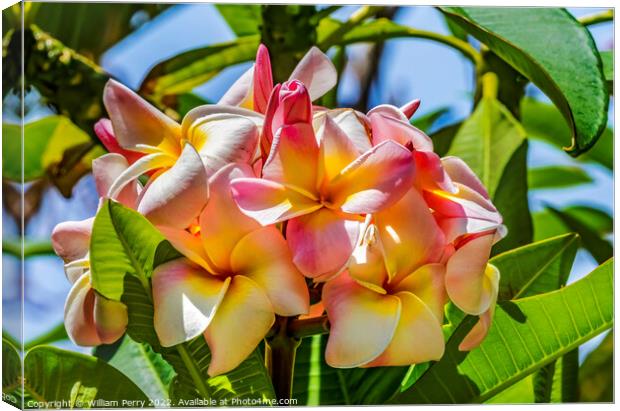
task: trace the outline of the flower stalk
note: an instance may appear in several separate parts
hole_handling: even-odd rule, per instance
[[[292,390],[296,352],[302,339],[291,336],[288,329],[289,317],[276,317],[277,329],[275,334],[271,337],[266,339],[265,352],[265,365],[268,371],[272,381],[277,399],[290,399],[292,396]]]

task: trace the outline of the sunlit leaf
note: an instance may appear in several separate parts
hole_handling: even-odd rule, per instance
[[[571,166],[543,166],[539,167],[528,169],[528,184],[530,189],[539,189],[560,188],[569,187],[582,184],[589,183],[593,181],[586,171],[579,167]]]
[[[3,400],[18,408],[22,409],[23,407],[22,398],[20,389],[21,385],[21,361],[19,353],[14,343],[3,335],[2,342],[2,386]]]
[[[215,4],[217,9],[234,33],[239,37],[249,35],[258,34],[262,22],[261,9],[260,5],[245,4],[241,5],[229,4]]]
[[[613,51],[601,51],[600,54],[603,66],[603,71],[605,79],[606,80],[608,89],[610,94],[613,93],[614,71],[614,58]]]
[[[562,212],[571,216],[590,228],[600,236],[605,236],[613,231],[613,218],[605,211],[595,208],[587,206],[572,206],[561,209]],[[548,209],[544,209],[533,214],[534,229],[536,241],[571,232],[573,231],[555,214]]]
[[[54,343],[59,341],[68,340],[68,336],[66,330],[64,322],[62,322],[49,329],[50,330],[46,332],[25,343],[25,350],[28,350],[36,346],[41,345]]]

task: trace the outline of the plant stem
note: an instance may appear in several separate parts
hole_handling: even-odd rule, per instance
[[[326,316],[322,316],[313,318],[301,320],[297,319],[290,321],[288,325],[288,332],[294,337],[299,339],[310,336],[315,335],[325,334],[329,332],[329,325],[328,320]]]
[[[201,376],[200,370],[198,370],[195,364],[187,350],[186,343],[182,343],[176,347],[184,364],[187,368],[194,382],[196,388],[201,395],[206,399],[210,398],[210,394],[209,390]]]
[[[602,12],[582,17],[578,19],[581,24],[585,26],[596,25],[594,24],[602,23],[610,21],[613,21],[613,10],[607,10]]]
[[[288,322],[288,317],[278,317],[277,320],[279,327],[276,333],[273,337],[266,339],[265,360],[265,364],[273,383],[276,396],[279,399],[290,399],[292,395],[292,388],[293,382],[296,351],[300,344],[301,340],[288,334],[287,326]]]

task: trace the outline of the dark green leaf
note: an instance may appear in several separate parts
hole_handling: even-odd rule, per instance
[[[229,4],[216,4],[217,9],[233,31],[238,37],[249,35],[258,34],[260,31],[260,26],[262,22],[261,9],[260,5],[245,4],[241,5]]]
[[[433,141],[434,149],[435,153],[441,157],[445,156],[448,152],[450,148],[455,136],[463,123],[460,122],[443,127],[429,135]]]
[[[612,330],[599,346],[586,357],[579,371],[579,385],[578,389],[580,402],[613,402],[614,380],[614,335]]]
[[[90,136],[76,126],[67,118],[63,116],[50,116],[24,125],[24,158],[23,169],[25,181],[30,181],[44,176],[48,168],[62,160],[64,152],[68,149],[91,141]],[[21,126],[17,124],[11,124],[3,123],[3,176],[16,182],[21,180],[22,165],[20,161],[21,155]]]
[[[541,166],[543,167],[530,168],[528,171],[528,182],[530,190],[537,189],[562,188],[593,182],[592,178],[581,168],[573,166]]]
[[[24,389],[26,408],[37,406],[44,408],[99,408],[110,407],[119,408],[130,406],[121,404],[121,401],[134,401],[132,407],[147,407],[151,406],[146,396],[135,384],[119,371],[102,361],[94,357],[47,346],[40,346],[34,348],[27,353],[24,363],[25,376]],[[115,401],[116,403],[107,403],[104,401]]]
[[[601,51],[600,54],[603,66],[603,71],[605,79],[607,83],[608,89],[610,94],[613,93],[614,69],[614,60],[613,51]]]
[[[188,112],[194,108],[199,106],[208,104],[212,104],[212,103],[201,97],[193,93],[184,93],[177,96],[177,104],[176,108],[179,116],[184,117]]]
[[[613,218],[605,211],[595,208],[587,206],[571,206],[561,210],[562,212],[571,216],[579,221],[601,236],[605,236],[613,231]],[[546,209],[533,214],[535,237],[536,242],[537,241],[573,231],[557,217],[559,216]]]
[[[603,238],[596,232],[577,218],[571,215],[551,207],[548,207],[549,211],[557,217],[571,230],[579,234],[582,240],[583,247],[586,248],[599,264],[601,264],[605,261],[613,256],[613,246],[609,241]]]
[[[531,98],[524,98],[521,102],[521,107],[522,123],[529,137],[543,140],[560,148],[564,147],[566,143],[570,140],[570,131],[559,110],[552,105],[535,100]],[[586,153],[577,158],[581,161],[594,161],[599,163],[611,170],[613,169],[613,131],[607,127],[601,136],[593,147]]]
[[[606,127],[609,98],[602,70],[602,64],[594,42],[589,31],[565,10],[557,8],[493,7],[444,7],[440,10],[535,84],[554,102],[570,125],[572,137],[571,147],[566,150],[573,155],[578,155],[586,151],[595,143]]]
[[[3,336],[2,341],[2,386],[3,400],[18,408],[22,409],[23,407],[21,392],[21,378],[22,372],[21,367],[21,361],[19,353],[15,345],[9,340]]]
[[[572,350],[612,326],[613,322],[613,260],[609,260],[582,279],[568,286],[555,291],[517,300],[498,303],[493,323],[486,338],[481,346],[469,352],[458,352],[458,344],[475,323],[476,318],[469,316],[460,323],[447,344],[446,352],[441,360],[431,365],[412,387],[395,395],[389,402],[397,404],[434,403],[478,403],[483,402],[509,386]]]
[[[533,227],[529,209],[527,179],[527,168],[526,164],[527,156],[528,142],[524,141],[512,157],[506,166],[495,195],[493,201],[503,218],[503,222],[508,228],[508,235],[495,245],[493,249],[493,255],[520,246],[530,243],[533,237]]]
[[[439,119],[451,110],[447,107],[442,107],[420,116],[414,116],[411,121],[411,124],[425,132],[428,133],[436,122]]]
[[[141,92],[149,95],[157,101],[167,95],[189,92],[195,87],[204,83],[216,75],[223,69],[232,65],[252,60],[254,59],[259,42],[259,36],[255,35],[241,37],[230,42],[212,45],[185,52],[157,64],[147,75],[140,88]]]

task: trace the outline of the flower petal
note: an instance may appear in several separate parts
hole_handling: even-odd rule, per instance
[[[443,356],[445,345],[441,325],[429,307],[417,296],[408,292],[399,292],[395,295],[400,299],[402,305],[400,318],[394,335],[390,343],[382,354],[364,367],[385,366],[402,366],[438,360]]]
[[[438,155],[433,152],[427,151],[416,151],[413,152],[414,159],[416,166],[416,171],[415,184],[418,189],[425,190],[434,190],[439,189],[455,195],[458,191],[458,188],[454,185],[450,177],[442,165],[442,161]]]
[[[201,334],[212,321],[217,310],[229,286],[230,279],[222,280],[210,275],[184,258],[180,258],[161,265],[154,270],[152,279],[154,314],[154,327],[162,346],[169,347],[189,340]]]
[[[496,292],[490,278],[486,274],[486,268],[494,238],[494,232],[477,236],[458,248],[447,262],[445,279],[446,283],[446,290],[451,300],[463,311],[472,315],[480,315],[489,308]]]
[[[453,181],[468,187],[474,190],[487,199],[489,198],[488,192],[478,177],[462,159],[452,156],[441,158],[441,163],[443,167]]]
[[[143,191],[139,202],[138,211],[144,215],[155,225],[164,225],[179,228],[186,228],[198,216],[208,199],[209,194],[207,173],[200,157],[191,144],[186,144],[181,155],[173,166],[168,170],[149,182]]]
[[[421,103],[420,99],[416,99],[407,103],[401,107],[400,106],[400,111],[404,114],[406,118],[410,119],[418,109]]]
[[[189,127],[185,136],[196,149],[202,157],[208,172],[211,175],[228,163],[237,162],[248,163],[254,159],[257,147],[259,134],[257,125],[246,117],[233,114],[223,113],[209,115],[198,119]]]
[[[242,363],[258,345],[265,336],[275,321],[275,315],[271,304],[266,294],[257,283],[246,277],[238,275],[233,277],[228,290],[213,320],[207,328],[204,334],[212,355],[207,373],[211,376],[219,375],[232,370]]]
[[[388,271],[391,279],[398,281],[413,272],[423,264],[440,261],[444,248],[444,236],[419,192],[411,188],[396,204],[374,215],[384,249]]]
[[[101,344],[94,322],[94,302],[95,296],[94,291],[90,285],[90,277],[89,273],[85,273],[74,283],[67,297],[64,309],[65,327],[69,337],[76,345],[85,346],[93,346]]]
[[[286,125],[279,128],[274,137],[270,154],[263,168],[263,178],[288,185],[292,185],[306,192],[311,196],[316,192],[316,187],[319,150],[312,126],[306,123],[297,123],[293,125]]]
[[[360,154],[354,144],[330,116],[322,116],[323,121],[319,125],[317,133],[320,146],[320,157],[319,162],[318,185],[320,190],[340,174],[342,170],[355,160]]]
[[[253,110],[253,88],[255,67],[254,65],[242,74],[225,93],[218,102],[218,105],[226,105],[237,106],[251,110]]]
[[[304,275],[311,278],[316,278],[321,276],[335,274],[343,268],[349,259],[359,236],[360,222],[346,219],[335,212],[326,208],[322,208],[314,212],[288,221],[286,235],[288,243],[293,255],[293,262]]]
[[[504,237],[506,233],[506,227],[495,221],[492,221],[465,217],[459,218],[449,218],[438,216],[436,218],[438,224],[441,228],[445,235],[447,243],[451,243],[456,241],[460,237],[467,234],[477,234],[490,231],[496,231],[496,237],[494,241],[495,242]]]
[[[444,264],[432,263],[434,264],[427,264],[419,268],[414,272],[403,279],[395,288],[398,291],[405,291],[413,294],[424,302],[434,314],[440,324],[443,323],[444,311],[444,307],[448,299],[445,287],[445,273],[446,269]]]
[[[128,322],[127,308],[123,303],[105,298],[95,292],[94,305],[94,321],[97,333],[100,339],[102,344],[110,344],[118,340],[125,332]]]
[[[89,252],[90,241],[94,219],[95,217],[79,221],[68,221],[60,223],[53,229],[51,236],[52,245],[57,255],[63,259],[65,263],[84,258]]]
[[[335,86],[337,82],[337,71],[334,66],[329,57],[316,47],[312,47],[306,54],[298,64],[288,80],[300,80],[307,88],[312,102],[322,96]]]
[[[480,194],[467,186],[457,183],[453,183],[458,190],[456,194],[452,194],[441,190],[428,190],[424,192],[424,197],[430,208],[436,211],[441,217],[457,218],[461,218],[465,217],[489,221],[497,224],[501,224],[502,220],[501,216],[491,201],[485,198]]]
[[[368,114],[372,128],[373,144],[377,145],[382,142],[388,140],[392,140],[410,148],[421,151],[433,151],[433,147],[432,140],[423,132],[410,124],[407,120],[397,119],[391,116],[388,116],[378,112]]]
[[[363,235],[361,242],[354,250],[350,261],[347,267],[350,276],[359,283],[373,290],[382,294],[387,293],[383,287],[388,278],[383,249],[376,225],[369,225]]]
[[[105,197],[114,182],[129,166],[126,158],[119,154],[109,153],[97,158],[92,161],[92,171],[95,182],[96,189],[100,197]],[[124,205],[131,208],[135,208],[137,199],[139,194],[139,184],[127,184],[120,192],[115,199]]]
[[[130,183],[134,182],[137,178],[151,170],[162,169],[169,167],[173,165],[176,157],[172,157],[165,153],[154,153],[142,157],[122,172],[110,186],[106,197],[112,198],[116,198],[123,189]]]
[[[241,116],[253,122],[258,127],[262,126],[264,119],[263,115],[254,111],[245,108],[227,105],[215,104],[208,104],[196,107],[190,110],[183,119],[181,124],[183,136],[188,136],[192,127],[193,127],[195,122],[200,122],[202,118],[216,114],[227,114]]]
[[[313,125],[315,129],[319,128],[323,121],[323,116],[329,116],[344,132],[353,143],[356,148],[359,155],[371,149],[372,149],[370,131],[371,133],[370,123],[367,117],[361,113],[349,108],[341,108],[337,109],[320,111],[314,110]]]
[[[162,226],[158,226],[157,228],[172,245],[176,249],[187,258],[207,271],[212,274],[216,274],[218,271],[216,267],[211,263],[200,238],[190,233],[184,229]]]
[[[358,284],[345,272],[335,279],[326,283],[323,289],[323,299],[330,323],[330,332],[325,353],[325,358],[328,365],[338,368],[351,368],[363,365],[377,358],[386,348],[392,339],[401,316],[401,303],[399,298],[391,295],[383,295],[372,291]]]
[[[254,110],[260,113],[265,113],[267,106],[273,87],[273,78],[268,48],[261,43],[257,51],[256,60],[254,67],[253,101],[253,106]]]
[[[270,225],[302,215],[310,213],[321,207],[318,202],[298,192],[279,183],[264,179],[248,178],[237,178],[231,182],[231,190],[236,203],[242,212],[246,215],[254,219],[264,226]]]
[[[226,165],[209,179],[210,198],[199,217],[200,229],[200,235],[202,242],[202,246],[209,258],[219,270],[230,273],[230,255],[236,244],[247,234],[261,227],[258,222],[242,213],[233,199],[229,184],[234,178],[253,177],[254,173],[249,165],[240,163]]]
[[[129,164],[133,164],[137,160],[145,154],[141,152],[123,149],[119,144],[114,133],[111,120],[102,117],[94,126],[95,133],[99,139],[110,153],[116,153],[121,155],[126,158]]]
[[[305,280],[293,264],[291,254],[287,244],[280,232],[274,227],[264,227],[248,234],[240,240],[231,255],[231,266],[232,272],[245,276],[255,281],[263,290],[269,298],[276,314],[284,316],[292,316],[307,313],[309,308],[309,295]]]
[[[496,307],[497,293],[499,282],[499,272],[495,266],[488,264],[485,272],[495,290],[495,296],[488,310],[481,315],[478,322],[474,326],[464,338],[458,348],[461,351],[469,351],[479,346],[487,335],[490,328]]]
[[[178,154],[180,150],[181,126],[168,117],[127,87],[114,80],[109,80],[104,88],[103,97],[104,104],[110,116],[113,126],[115,135],[121,147],[128,149],[135,148],[139,143],[160,148],[164,151],[172,154]]]

